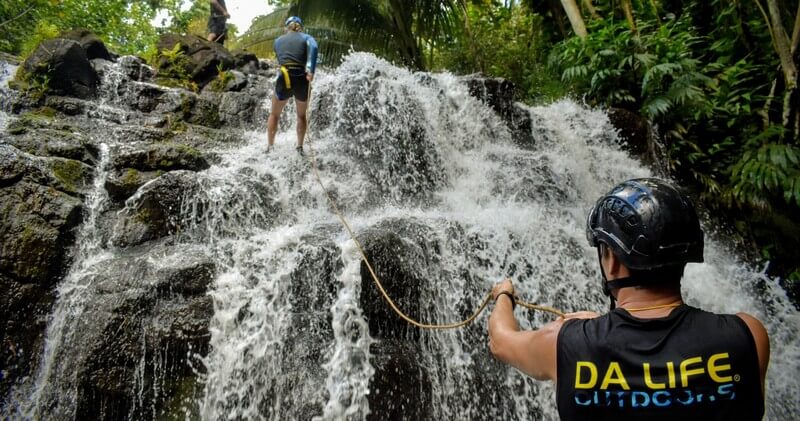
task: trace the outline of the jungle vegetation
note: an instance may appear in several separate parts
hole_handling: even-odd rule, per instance
[[[768,273],[779,276],[796,292],[800,281],[800,101],[798,67],[800,60],[800,0],[263,0],[275,8],[273,13],[257,18],[249,30],[234,41],[233,47],[244,47],[264,57],[271,55],[272,41],[282,33],[281,23],[289,15],[303,16],[307,31],[320,41],[323,61],[333,66],[350,50],[369,51],[411,69],[475,73],[507,78],[515,84],[519,100],[539,104],[569,95],[595,106],[624,108],[647,118],[659,134],[669,175],[698,192],[698,200],[719,220],[730,221],[740,247],[762,262],[769,262]],[[152,48],[160,31],[204,32],[208,1],[154,0],[3,0],[0,4],[0,51],[24,55],[37,41],[74,26],[86,27],[104,38],[119,53],[142,53]],[[150,23],[160,9],[171,18],[167,26],[155,29]]]

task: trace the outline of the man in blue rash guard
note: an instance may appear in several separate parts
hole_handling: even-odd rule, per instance
[[[308,104],[309,84],[313,79],[316,65],[318,50],[317,42],[310,35],[303,33],[303,27],[302,20],[296,16],[290,16],[285,23],[285,34],[274,41],[274,48],[280,69],[275,85],[275,92],[272,98],[271,110],[268,122],[268,145],[267,152],[272,151],[281,113],[289,98],[294,95],[296,105],[297,117],[296,131],[297,135],[297,152],[303,155],[303,142],[307,127],[306,112]]]

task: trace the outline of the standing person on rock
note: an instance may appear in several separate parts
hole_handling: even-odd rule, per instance
[[[296,131],[297,135],[297,152],[303,156],[303,143],[307,127],[306,114],[308,104],[309,86],[314,77],[318,51],[318,45],[314,38],[304,33],[302,20],[296,16],[291,16],[285,22],[285,34],[274,41],[274,48],[280,69],[275,85],[275,91],[272,98],[271,109],[268,122],[268,154],[273,149],[280,116],[289,98],[294,96],[296,105],[297,119]]]
[[[227,34],[226,23],[230,16],[226,8],[225,0],[210,0],[210,15],[207,26],[208,33],[207,38],[208,41],[215,42],[223,44]]]
[[[499,283],[492,290],[496,305],[489,319],[489,347],[494,356],[536,379],[555,381],[557,406],[561,420],[762,420],[765,410],[765,379],[770,353],[768,335],[761,322],[749,314],[719,315],[686,305],[681,298],[680,283],[686,262],[703,262],[703,233],[692,204],[668,183],[654,179],[636,179],[621,183],[597,201],[588,216],[586,232],[590,245],[597,249],[604,291],[611,299],[611,312],[601,316],[592,312],[573,313],[533,331],[521,331],[513,314],[515,302],[514,289],[509,279]]]

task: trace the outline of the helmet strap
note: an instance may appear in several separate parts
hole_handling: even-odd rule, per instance
[[[616,300],[612,293],[607,280],[602,261],[602,254],[601,250],[602,248],[598,243],[597,250],[598,260],[600,268],[602,279],[602,285],[603,293],[609,298],[610,302],[610,307],[609,311],[613,311],[616,306]]]
[[[618,290],[622,288],[642,285],[642,281],[639,276],[630,276],[623,278],[614,279],[609,281],[606,276],[602,262],[602,257],[601,248],[599,245],[597,248],[598,257],[602,278],[602,286],[604,294],[610,298],[610,312],[616,308],[616,298],[613,293],[614,290]]]

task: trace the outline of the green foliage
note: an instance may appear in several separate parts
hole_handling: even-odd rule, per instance
[[[694,56],[693,47],[701,41],[684,18],[658,25],[641,25],[637,34],[630,31],[626,22],[612,23],[593,21],[587,39],[573,38],[561,44],[555,51],[550,61],[552,65],[561,70],[563,82],[569,83],[574,91],[586,93],[598,104],[638,109],[641,114],[656,122],[670,114],[689,108],[697,112],[704,112],[708,105],[704,90],[712,81],[700,70],[700,61]]]
[[[141,52],[149,45],[155,43],[157,36],[156,29],[152,26],[151,21],[162,4],[178,4],[178,0],[150,1],[143,2],[128,0],[3,0],[0,4],[0,28],[5,33],[0,39],[0,50],[15,54],[21,54],[32,51],[39,42],[45,39],[54,37],[58,33],[77,28],[84,28],[93,32],[103,39],[113,51],[123,54],[133,54]]]
[[[424,69],[426,49],[430,50],[440,37],[454,34],[459,26],[463,2],[459,0],[416,0],[412,1],[396,0],[293,0],[289,1],[271,1],[270,4],[281,6],[260,22],[256,22],[244,36],[243,47],[267,54],[274,39],[283,34],[283,20],[290,15],[302,16],[305,24],[304,30],[316,38],[320,45],[320,56],[334,66],[342,56],[352,49],[359,51],[371,51],[383,57],[417,69]]]
[[[43,9],[47,8],[49,3],[47,0],[4,0],[0,2],[0,29],[4,33],[0,38],[0,51],[4,51],[9,53],[19,55],[22,51],[22,46],[30,35],[31,28],[35,28],[40,18]]]
[[[437,68],[463,74],[479,72],[489,76],[506,78],[515,84],[519,98],[535,102],[547,102],[563,96],[565,92],[557,77],[544,63],[550,41],[543,31],[543,18],[524,7],[508,8],[493,2],[471,3],[467,9],[466,20],[457,37],[443,37],[439,42],[443,46],[437,53],[434,60]]]
[[[34,75],[29,74],[25,72],[23,67],[20,65],[15,76],[15,82],[12,86],[17,89],[22,91],[31,98],[38,101],[40,99],[44,97],[50,88],[50,82],[52,75],[52,70],[49,66],[44,72],[40,72]]]
[[[229,71],[223,70],[221,63],[216,66],[218,74],[216,78],[210,83],[212,91],[220,92],[224,91],[228,83],[234,78],[233,74]]]
[[[783,131],[780,127],[772,126],[770,130],[765,131],[762,136],[753,139],[747,144],[743,156],[731,167],[731,181],[733,185],[732,195],[738,204],[747,205],[765,210],[771,210],[771,205],[774,201],[773,196],[782,197],[787,203],[800,207],[800,148],[795,146],[770,142],[767,136],[771,135],[777,137],[781,135]]]
[[[159,83],[165,86],[182,88],[196,92],[199,90],[197,84],[192,80],[188,70],[191,64],[189,59],[182,50],[180,43],[176,43],[172,49],[163,49],[159,51],[155,60],[157,71],[157,79]]]
[[[21,49],[20,53],[22,57],[27,57],[33,52],[40,43],[46,40],[54,38],[59,34],[59,30],[57,26],[47,21],[38,21],[34,30],[30,35],[21,45]]]
[[[783,97],[779,66],[767,25],[755,3],[710,0],[681,2],[634,3],[637,31],[632,31],[627,21],[617,13],[611,1],[595,1],[604,18],[588,21],[589,34],[585,39],[571,38],[556,45],[549,61],[575,93],[584,96],[589,103],[635,110],[657,125],[666,150],[669,170],[682,182],[696,186],[705,205],[720,215],[728,216],[744,237],[758,245],[760,255],[774,263],[771,267],[779,274],[798,273],[797,252],[800,224],[794,216],[800,213],[800,142],[795,128],[781,126],[784,105],[792,104]],[[777,92],[771,82],[778,80]]]

